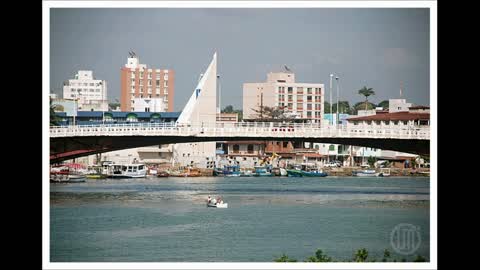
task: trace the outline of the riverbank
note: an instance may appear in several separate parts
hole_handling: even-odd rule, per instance
[[[390,176],[406,176],[413,177],[426,177],[430,176],[430,172],[428,168],[414,169],[416,170],[410,168],[406,169],[402,168],[390,168]],[[339,168],[324,168],[323,170],[330,176],[353,176],[353,171],[358,171],[363,169],[359,167],[341,167]],[[199,169],[202,176],[213,176],[213,169]],[[247,168],[247,170],[253,171],[253,168]]]

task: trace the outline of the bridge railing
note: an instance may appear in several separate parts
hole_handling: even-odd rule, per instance
[[[317,138],[321,137],[340,138],[388,138],[411,139],[429,139],[430,135],[430,130],[428,126],[322,126],[316,123],[291,123],[249,122],[245,123],[204,123],[195,125],[191,125],[170,123],[140,123],[92,125],[50,127],[50,137],[102,136],[186,136],[209,137],[248,137],[257,138],[261,137],[292,138]]]

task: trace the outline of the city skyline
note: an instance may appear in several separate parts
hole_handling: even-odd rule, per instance
[[[329,99],[329,76],[332,72],[340,77],[340,100],[348,100],[352,104],[365,100],[356,92],[364,86],[372,87],[377,94],[369,99],[375,103],[391,98],[399,98],[401,83],[403,87],[403,98],[412,103],[429,105],[429,9],[411,8],[377,9],[164,9],[51,9],[51,92],[60,94],[63,81],[70,79],[77,70],[92,70],[98,79],[106,80],[109,85],[109,101],[120,98],[120,68],[125,65],[129,51],[136,51],[141,63],[163,69],[174,69],[176,73],[175,99],[174,110],[178,111],[182,109],[212,54],[216,51],[218,55],[218,67],[222,92],[222,107],[230,104],[237,108],[242,108],[242,83],[265,81],[268,72],[282,70],[285,64],[295,73],[298,81],[325,84],[326,101]]]

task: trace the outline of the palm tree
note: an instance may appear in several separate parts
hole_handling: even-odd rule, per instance
[[[375,93],[372,88],[367,88],[365,85],[362,89],[358,90],[358,94],[363,95],[364,95],[366,99],[365,102],[365,110],[367,110],[368,98],[371,95],[375,95]]]
[[[61,105],[56,104],[52,104],[52,100],[50,100],[50,126],[58,126],[60,121],[60,118],[56,115],[55,110],[56,109]]]

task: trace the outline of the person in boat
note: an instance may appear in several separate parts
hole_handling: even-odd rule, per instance
[[[211,198],[212,197],[208,196],[207,201],[209,203],[211,203]]]

